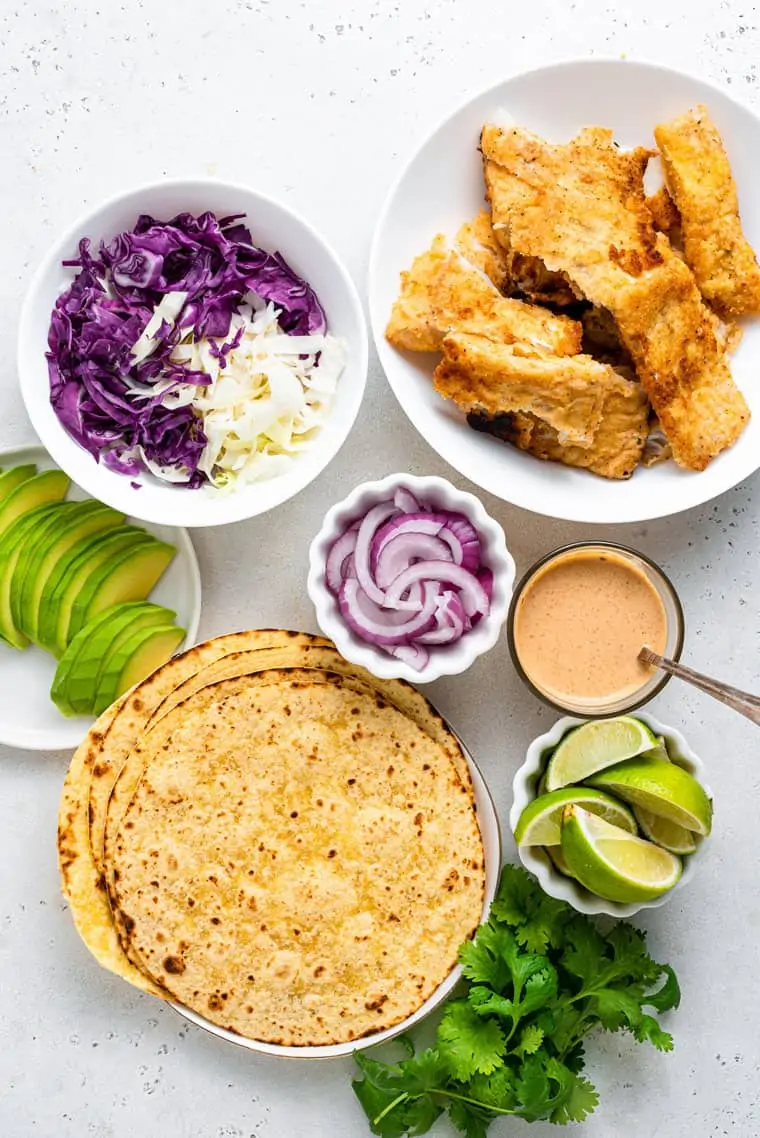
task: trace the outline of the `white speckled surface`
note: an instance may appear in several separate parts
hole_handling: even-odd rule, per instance
[[[0,137],[2,141],[0,335],[8,348],[0,361],[3,400],[0,446],[32,440],[16,386],[12,350],[20,301],[31,271],[54,234],[84,207],[130,183],[160,176],[215,173],[284,197],[323,230],[363,284],[372,224],[397,165],[456,102],[508,73],[540,62],[590,53],[649,58],[714,78],[760,107],[757,77],[760,37],[752,4],[736,0],[641,0],[634,8],[592,1],[507,3],[502,0],[353,0],[219,0],[2,2],[0,6]],[[5,1138],[274,1138],[293,1135],[350,1138],[369,1132],[349,1090],[350,1061],[315,1065],[267,1060],[224,1045],[185,1024],[173,1012],[98,970],[81,946],[59,896],[55,850],[55,812],[67,755],[17,754],[0,749],[0,1134]],[[672,685],[653,705],[654,713],[683,730],[706,762],[717,799],[716,828],[709,855],[694,886],[645,919],[654,954],[675,963],[683,986],[683,1007],[669,1018],[677,1049],[666,1058],[616,1037],[589,1046],[589,1070],[602,1095],[601,1107],[582,1132],[590,1138],[756,1138],[760,1133],[760,985],[757,806],[760,795],[757,729],[707,698]],[[194,536],[205,582],[203,636],[257,624],[315,627],[305,588],[308,546],[326,508],[359,481],[401,469],[452,476],[403,419],[375,363],[356,431],[336,462],[308,491],[268,519]],[[679,588],[688,616],[688,662],[760,691],[757,495],[759,477],[707,507],[667,522],[594,531],[635,544],[664,564]],[[503,648],[480,660],[466,677],[439,681],[432,694],[480,761],[505,818],[509,783],[528,741],[554,719],[520,687]],[[535,518],[485,497],[486,507],[502,522],[520,569],[543,550],[584,535],[582,528]],[[554,1128],[521,1124],[493,1128],[493,1134],[548,1138]]]

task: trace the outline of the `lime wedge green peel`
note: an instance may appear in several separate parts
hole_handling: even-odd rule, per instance
[[[516,844],[523,846],[559,846],[561,842],[561,826],[563,809],[570,804],[576,804],[631,833],[637,833],[637,824],[632,812],[624,805],[609,795],[593,788],[569,787],[539,796],[526,806],[519,818],[514,835]]]
[[[657,746],[657,739],[643,723],[631,717],[621,717],[614,719],[589,722],[573,730],[560,742],[548,764],[546,774],[546,791],[552,791],[584,781],[594,774],[622,761],[636,756]]]
[[[601,898],[620,903],[634,903],[656,900],[675,885],[683,871],[680,858],[652,843],[631,834],[578,806],[570,805],[564,808],[562,827],[562,851],[569,871],[582,885]]]
[[[652,813],[641,806],[634,806],[634,814],[644,837],[654,842],[673,853],[684,856],[694,853],[697,848],[697,839],[694,833],[675,823]]]
[[[712,803],[702,786],[691,775],[676,764],[641,757],[626,761],[597,773],[588,780],[592,785],[701,836],[708,836],[711,829]]]

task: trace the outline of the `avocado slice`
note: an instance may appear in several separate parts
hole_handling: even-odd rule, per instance
[[[70,479],[61,471],[56,469],[42,472],[31,476],[20,483],[0,502],[0,536],[4,533],[12,522],[23,514],[37,507],[48,503],[62,500],[67,492],[70,484]]]
[[[144,628],[134,633],[110,658],[99,682],[93,713],[98,715],[123,693],[145,678],[167,661],[177,649],[185,636],[185,630],[172,625]]]
[[[151,538],[148,543],[126,549],[101,564],[83,585],[74,601],[68,621],[59,621],[57,643],[59,652],[63,652],[71,639],[96,615],[106,607],[131,600],[145,600],[176,553],[175,547]]]
[[[79,541],[94,534],[114,529],[124,521],[124,515],[95,500],[90,499],[70,504],[74,507],[69,517],[57,511],[31,543],[27,543],[21,553],[16,569],[11,597],[14,624],[32,640],[37,638],[40,601],[46,584],[62,557]]]
[[[0,503],[18,486],[32,477],[37,473],[37,467],[33,464],[26,464],[9,469],[0,473]]]
[[[72,640],[59,662],[51,691],[51,699],[65,715],[92,713],[100,677],[111,654],[139,629],[173,623],[175,613],[163,607],[140,601],[135,601],[109,607],[88,622]]]
[[[55,511],[68,511],[69,504],[51,504],[38,507],[23,514],[10,524],[3,535],[0,556],[0,637],[17,649],[24,649],[30,641],[15,624],[12,613],[12,591],[16,568],[21,552],[37,539],[37,535]]]
[[[154,540],[146,531],[130,525],[117,527],[104,533],[95,533],[75,543],[59,561],[45,584],[40,600],[38,616],[36,642],[57,656],[59,654],[57,632],[59,619],[63,619],[67,629],[72,606],[83,584],[97,567],[116,553],[137,544],[147,544]]]

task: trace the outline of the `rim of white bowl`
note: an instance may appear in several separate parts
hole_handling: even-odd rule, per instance
[[[704,839],[694,853],[683,859],[683,872],[675,885],[659,898],[646,902],[618,903],[597,897],[557,870],[539,847],[517,846],[517,855],[523,866],[537,878],[544,892],[555,899],[565,901],[578,911],[590,916],[603,915],[624,920],[643,910],[658,908],[667,903],[675,893],[691,881],[696,871],[696,862],[704,857],[705,847],[709,839]],[[546,750],[557,745],[568,729],[594,720],[572,716],[563,716],[546,732],[536,737],[528,747],[525,760],[515,773],[512,785],[513,798],[508,819],[512,836],[522,811],[535,797],[534,781],[539,777],[543,767],[542,756]],[[705,765],[690,746],[680,731],[663,723],[648,712],[638,711],[634,714],[656,733],[673,743],[678,763],[698,780],[712,801],[713,795],[704,779]]]
[[[46,250],[26,289],[17,326],[16,362],[22,399],[35,432],[56,463],[69,474],[68,443],[93,465],[91,471],[85,462],[76,463],[76,473],[69,476],[88,493],[114,508],[125,509],[140,520],[161,524],[175,524],[190,528],[225,525],[263,515],[297,495],[319,476],[337,455],[352,431],[364,397],[369,364],[369,334],[363,306],[356,284],[333,247],[317,229],[289,204],[250,186],[220,178],[195,176],[187,178],[176,177],[136,184],[100,201],[79,216]],[[119,476],[126,485],[122,491],[111,492],[112,483],[106,478],[104,488],[99,481],[99,464],[71,438],[59,422],[55,429],[48,422],[39,400],[32,396],[27,380],[24,358],[26,346],[36,339],[31,313],[32,302],[47,276],[61,261],[64,248],[75,248],[95,214],[126,203],[138,194],[208,188],[212,193],[215,188],[257,197],[262,203],[286,214],[296,226],[301,226],[319,246],[335,268],[347,295],[357,326],[357,344],[349,344],[349,352],[354,353],[356,372],[343,428],[335,438],[333,450],[327,449],[318,461],[320,437],[308,457],[313,461],[304,464],[304,477],[294,478],[281,495],[276,495],[264,508],[252,510],[243,486],[238,492],[213,498],[214,516],[197,517],[193,512],[191,499],[186,508],[180,498],[162,509],[141,505],[137,497],[139,491],[128,494],[129,476]],[[172,512],[173,520],[167,520],[166,510]]]
[[[383,679],[403,679],[414,684],[429,683],[444,676],[460,674],[469,668],[478,657],[491,650],[498,642],[507,617],[516,574],[515,562],[507,546],[503,528],[488,513],[476,495],[459,489],[446,479],[439,476],[421,476],[398,472],[379,480],[360,483],[348,496],[331,506],[310,546],[307,590],[314,605],[319,625],[324,634],[332,639],[343,657]],[[424,502],[430,498],[467,515],[483,540],[484,561],[493,572],[494,582],[491,610],[486,618],[454,644],[431,651],[428,664],[420,671],[358,638],[347,626],[338,612],[336,599],[325,585],[325,564],[330,547],[355,519],[362,516],[374,503],[390,497],[400,487],[407,487]]]
[[[447,125],[470,105],[500,88],[509,81],[532,76],[546,71],[588,65],[630,65],[691,80],[713,91],[742,109],[760,122],[758,109],[726,85],[688,69],[682,69],[662,64],[655,59],[638,56],[623,58],[609,54],[589,56],[569,56],[524,69],[513,69],[499,80],[479,88],[452,106],[450,110],[436,120],[434,126],[418,139],[403,161],[384,198],[373,230],[366,277],[371,332],[386,381],[398,403],[414,428],[443,461],[487,492],[518,508],[539,516],[594,526],[614,524],[632,525],[673,516],[703,506],[720,497],[755,473],[754,469],[745,470],[731,484],[714,490],[698,502],[691,502],[673,509],[656,507],[639,516],[627,518],[622,522],[612,517],[585,518],[574,512],[538,509],[535,505],[512,498],[502,498],[497,488],[478,479],[476,475],[460,471],[434,442],[417,427],[386,371],[379,345],[384,338],[384,325],[381,329],[374,320],[373,288],[383,231],[398,192],[423,147]]]

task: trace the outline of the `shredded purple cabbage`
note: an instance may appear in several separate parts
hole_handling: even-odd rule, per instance
[[[58,299],[51,317],[47,351],[51,403],[65,429],[80,445],[110,469],[134,477],[146,469],[143,454],[148,461],[186,474],[186,486],[197,487],[207,480],[198,465],[207,441],[201,420],[191,406],[172,407],[166,389],[152,396],[149,389],[158,381],[173,380],[170,391],[180,384],[206,385],[210,377],[171,360],[171,354],[182,337],[226,339],[232,319],[248,290],[277,307],[282,331],[292,335],[318,334],[326,331],[326,316],[312,288],[294,272],[280,255],[256,248],[240,214],[218,220],[211,211],[196,217],[184,212],[166,223],[141,214],[133,231],[120,234],[93,255],[87,237],[79,242],[79,256],[63,264],[80,269],[70,287]],[[188,294],[174,325],[164,320],[153,338],[157,345],[146,359],[135,365],[131,351],[165,295],[176,291]],[[222,368],[243,334],[240,329],[232,339],[212,349]],[[144,390],[136,398],[135,384]]]

